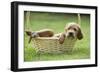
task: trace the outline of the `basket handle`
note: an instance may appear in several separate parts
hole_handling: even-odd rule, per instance
[[[76,14],[78,15],[78,24],[81,25],[81,18],[80,13]]]

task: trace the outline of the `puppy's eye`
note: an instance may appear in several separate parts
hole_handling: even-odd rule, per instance
[[[67,29],[70,30],[70,28]]]
[[[73,27],[74,31],[78,31],[74,28]]]

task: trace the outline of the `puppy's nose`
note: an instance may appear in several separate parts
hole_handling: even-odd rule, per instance
[[[73,35],[72,31],[71,33],[70,31],[69,35]]]

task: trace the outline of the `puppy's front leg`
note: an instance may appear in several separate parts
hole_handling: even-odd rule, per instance
[[[66,34],[62,33],[59,38],[59,43],[62,44],[63,44],[65,39],[65,35]]]

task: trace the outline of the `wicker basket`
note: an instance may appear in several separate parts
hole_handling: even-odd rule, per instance
[[[68,39],[66,38],[63,44],[60,44],[57,37],[37,37],[39,38],[34,38],[32,39],[34,48],[35,48],[38,53],[58,53],[71,52],[72,51],[74,46],[77,39],[72,39],[74,40]]]

